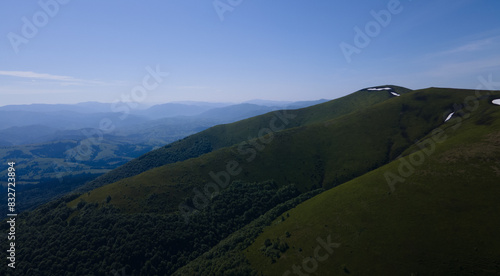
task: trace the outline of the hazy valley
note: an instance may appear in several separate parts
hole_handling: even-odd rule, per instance
[[[53,105],[45,104],[0,106],[0,116],[6,119],[0,127],[0,160],[5,163],[11,160],[16,160],[18,169],[24,171],[17,180],[19,193],[24,203],[18,206],[19,210],[30,209],[54,197],[73,190],[88,181],[155,149],[218,124],[231,122],[261,114],[284,107],[298,108],[326,101],[326,99],[314,102],[281,102],[257,101],[260,105],[249,103],[238,104],[194,102],[161,104],[128,110],[116,110],[112,112],[113,104],[91,102],[72,105]],[[6,169],[1,173],[7,173]]]

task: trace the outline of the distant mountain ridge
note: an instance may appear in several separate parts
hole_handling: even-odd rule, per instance
[[[27,208],[36,206],[63,192],[68,192],[82,185],[84,181],[88,181],[132,159],[152,150],[201,131],[218,124],[229,123],[264,113],[274,109],[264,106],[246,104],[242,105],[229,105],[221,103],[191,102],[180,104],[157,105],[150,108],[135,110],[124,118],[122,113],[113,112],[99,113],[111,109],[109,104],[90,102],[71,105],[41,105],[7,106],[0,110],[0,115],[5,114],[11,125],[4,125],[0,132],[0,160],[5,163],[14,160],[19,162],[18,169],[30,172],[19,176],[18,185],[31,184],[22,187],[24,204]],[[103,118],[112,124],[113,131],[109,132],[100,129]],[[180,116],[179,114],[191,114],[191,116]]]
[[[22,127],[35,125],[48,127],[61,130],[72,129],[77,129],[91,127],[99,127],[100,120],[107,118],[111,120],[115,126],[119,127],[134,124],[141,124],[151,120],[156,120],[164,118],[198,116],[205,112],[212,110],[210,114],[214,119],[219,120],[214,123],[229,122],[258,115],[279,108],[277,107],[272,108],[266,105],[262,105],[254,104],[249,108],[239,111],[243,113],[239,115],[237,106],[242,106],[241,104],[196,102],[169,103],[154,105],[150,107],[142,106],[128,110],[125,114],[122,109],[113,110],[113,104],[108,103],[88,102],[74,104],[42,104],[20,105],[9,105],[0,107],[0,117],[5,118],[0,124],[0,130],[12,127]],[[280,108],[299,108],[316,104],[326,101],[327,100],[321,100],[317,101],[308,101],[291,103],[289,107],[287,107],[288,102],[281,102]],[[224,109],[219,108],[229,108],[234,105],[232,112],[224,117]],[[261,100],[260,102],[269,103],[269,102]]]
[[[111,111],[111,104],[107,103],[91,102],[81,102],[83,103],[71,104],[37,104],[15,105],[8,105],[0,107],[0,111],[17,111],[40,112],[48,112],[69,111],[81,113],[103,113]]]

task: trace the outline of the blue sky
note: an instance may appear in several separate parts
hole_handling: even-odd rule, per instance
[[[477,88],[480,76],[500,81],[500,1],[448,0],[437,1],[409,0],[270,0],[157,0],[143,1],[51,0],[31,1],[3,0],[0,4],[0,105],[40,103],[72,103],[89,101],[110,102],[121,100],[148,75],[147,67],[170,73],[159,85],[139,99],[145,103],[158,103],[187,100],[237,102],[255,99],[294,100],[334,99],[368,86],[394,84],[416,89],[437,86],[446,87]],[[346,56],[340,45],[349,45],[358,49]],[[36,31],[24,25],[35,25]],[[379,22],[372,14],[380,14]],[[364,34],[370,40],[360,39]]]

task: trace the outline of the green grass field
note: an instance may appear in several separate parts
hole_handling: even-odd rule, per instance
[[[497,234],[500,224],[497,218],[500,211],[498,200],[500,193],[500,108],[491,104],[485,99],[480,101],[479,107],[461,122],[460,118],[453,119],[441,126],[446,132],[442,143],[436,143],[436,150],[430,155],[421,152],[425,158],[421,163],[417,157],[419,151],[403,158],[414,160],[414,173],[395,185],[392,192],[385,178],[387,171],[397,174],[402,160],[397,160],[315,197],[287,212],[290,216],[285,221],[277,220],[260,235],[250,247],[243,251],[253,267],[267,275],[282,275],[296,264],[305,272],[302,266],[304,259],[310,271],[314,264],[308,257],[313,257],[318,237],[325,239],[330,234],[332,242],[341,244],[325,261],[316,260],[317,266],[311,275],[498,275],[500,271],[500,239]],[[286,241],[290,248],[274,261],[264,255],[261,248],[266,239],[278,239]],[[486,113],[491,119],[487,125],[482,124]],[[419,147],[414,147],[405,153],[416,151]],[[290,237],[286,237],[285,232],[290,232]]]

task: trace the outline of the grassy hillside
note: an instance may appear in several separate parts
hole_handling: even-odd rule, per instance
[[[44,205],[19,217],[19,241],[23,246],[18,259],[21,272],[56,274],[64,270],[67,275],[93,274],[106,275],[120,269],[132,275],[221,275],[223,271],[231,275],[290,275],[306,260],[306,274],[393,275],[472,274],[498,271],[498,240],[492,237],[499,224],[493,219],[498,210],[500,155],[500,107],[490,103],[494,96],[484,96],[476,100],[475,91],[452,89],[430,88],[416,91],[400,91],[401,96],[394,96],[385,91],[362,90],[344,98],[312,107],[280,114],[272,113],[231,124],[218,126],[141,157],[136,164],[155,167],[133,176],[117,175],[121,180],[83,193],[71,195]],[[156,157],[173,163],[160,166]],[[170,156],[161,156],[162,150],[169,150]],[[405,162],[413,162],[413,168],[406,167]],[[428,146],[421,153],[419,145]],[[450,121],[443,122],[454,111]],[[7,231],[8,223],[0,229]]]
[[[460,112],[463,117],[455,117],[441,126],[446,134],[425,138],[439,138],[434,151],[430,145],[426,148],[428,155],[415,146],[404,153],[413,153],[315,197],[286,212],[290,215],[284,221],[276,220],[243,252],[254,269],[268,275],[287,275],[286,271],[293,273],[293,265],[300,267],[301,272],[306,272],[301,265],[306,261],[306,269],[314,275],[500,275],[500,239],[497,234],[500,224],[497,218],[499,212],[500,180],[500,107],[491,104],[491,97],[480,100],[476,111],[470,112],[466,107]],[[272,246],[264,246],[266,240],[275,241],[279,238],[288,244],[289,248],[278,256],[265,256]],[[322,249],[316,258],[314,251],[320,243],[318,239],[326,241],[328,237],[339,246],[331,254]],[[391,187],[385,179],[389,172],[402,177],[404,182],[399,181]],[[411,162],[414,171],[402,168],[403,175],[397,172],[405,161]],[[420,163],[418,155],[425,157]]]
[[[434,128],[443,123],[443,114],[454,102],[458,102],[471,91],[464,90],[448,90],[431,89],[408,93],[401,97],[394,97],[388,100],[334,119],[284,130],[265,137],[214,151],[200,157],[163,166],[94,190],[81,196],[72,202],[70,206],[76,206],[80,200],[102,204],[109,196],[114,206],[128,212],[134,212],[139,209],[143,212],[171,212],[177,210],[180,203],[186,198],[194,198],[196,189],[202,190],[208,183],[213,182],[213,173],[220,179],[229,183],[234,180],[253,182],[273,179],[280,185],[295,184],[302,192],[318,188],[331,188],[352,179],[391,161],[412,145],[415,140],[422,138]],[[226,168],[228,163],[235,164],[235,175],[228,174]],[[196,208],[189,200],[186,204],[190,207]]]
[[[278,128],[286,129],[321,122],[351,113],[384,101],[393,97],[389,92],[376,92],[363,90],[338,99],[306,108],[279,113],[273,112],[229,124],[219,125],[190,136],[148,153],[100,177],[81,188],[79,192],[86,192],[101,186],[112,183],[124,178],[133,176],[154,168],[200,156],[217,149],[234,145],[241,142],[258,136],[261,129],[269,128],[272,123]],[[402,94],[411,91],[402,87],[390,86]]]
[[[235,180],[253,182],[273,179],[280,185],[295,184],[302,192],[318,188],[331,188],[388,162],[412,144],[413,140],[421,138],[431,129],[442,122],[441,115],[434,110],[445,110],[449,104],[444,100],[432,105],[413,100],[412,92],[405,97],[395,97],[383,102],[335,119],[288,129],[261,138],[211,152],[200,157],[159,167],[138,175],[91,191],[72,202],[73,207],[81,200],[100,203],[111,197],[111,204],[128,212],[135,212],[140,206],[141,212],[173,212],[185,197],[195,197],[194,188],[201,189],[214,178],[210,174],[230,176],[228,182]],[[225,172],[228,162],[235,164],[237,173],[231,176]],[[145,205],[145,200],[153,196],[156,200]],[[430,98],[439,96],[432,92],[425,92]],[[411,131],[400,131],[410,127],[409,123],[415,125]],[[405,114],[398,115],[406,108]],[[455,96],[448,97],[459,97],[458,91]],[[225,176],[218,179],[226,180]]]

